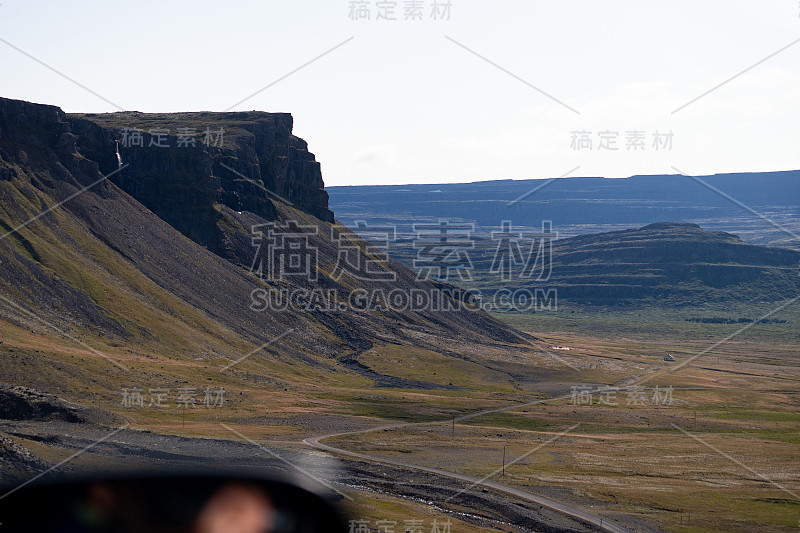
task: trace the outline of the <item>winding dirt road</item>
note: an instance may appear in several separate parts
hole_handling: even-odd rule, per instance
[[[472,486],[481,485],[548,508],[593,525],[604,531],[615,533],[632,533],[632,531],[579,507],[546,498],[512,486],[455,472],[403,462],[388,458],[368,455],[330,446],[319,442],[325,439],[340,436],[348,436],[384,430],[401,428],[425,424],[432,424],[437,422],[412,422],[387,425],[352,431],[307,438],[303,440],[305,444],[323,451],[362,460],[382,463],[404,468],[421,471],[468,483]],[[517,404],[501,408],[482,411],[455,418],[457,422],[480,416],[534,405],[565,398],[570,398],[571,394],[565,396],[540,400],[523,404]],[[454,419],[447,419],[439,423],[449,423]]]

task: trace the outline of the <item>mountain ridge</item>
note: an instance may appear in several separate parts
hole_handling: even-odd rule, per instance
[[[498,291],[509,290],[516,291],[555,290],[559,302],[600,306],[632,306],[649,305],[667,307],[683,307],[713,302],[730,303],[735,301],[774,302],[800,295],[800,252],[788,249],[748,244],[737,236],[726,232],[708,231],[693,223],[659,222],[639,228],[580,235],[562,239],[553,239],[551,252],[547,246],[541,249],[550,258],[547,266],[539,270],[545,279],[525,278],[516,275],[503,278],[496,272],[504,249],[500,240],[477,236],[470,256],[474,281],[462,283],[465,287],[479,290],[489,298]],[[405,239],[390,251],[393,255],[408,265],[413,265],[416,253],[411,240]],[[520,228],[513,227],[511,232],[519,232]]]
[[[392,186],[336,186],[328,188],[331,208],[335,210],[339,219],[347,223],[357,220],[396,224],[403,233],[413,233],[413,223],[429,220],[446,219],[475,223],[477,232],[491,232],[507,220],[520,227],[535,228],[548,219],[562,236],[638,227],[664,221],[697,223],[705,228],[735,233],[752,243],[800,249],[800,242],[792,235],[800,232],[800,170],[775,172],[722,174],[707,176],[661,175],[639,175],[626,178],[572,177],[547,180],[501,180],[454,184],[419,184]]]
[[[0,349],[5,360],[0,381],[11,383],[21,379],[35,388],[49,392],[66,391],[69,397],[93,382],[112,384],[113,361],[131,369],[129,375],[159,375],[158,365],[230,365],[249,353],[263,352],[241,363],[249,372],[262,373],[283,369],[269,382],[296,381],[291,367],[300,366],[310,375],[361,376],[349,362],[370,347],[388,344],[421,346],[449,353],[436,339],[452,339],[454,343],[519,343],[523,335],[479,311],[460,304],[453,311],[345,309],[326,312],[312,308],[257,311],[251,308],[254,290],[308,291],[336,289],[343,295],[357,288],[372,291],[392,288],[425,290],[455,302],[446,289],[421,280],[397,262],[387,261],[385,269],[396,276],[395,282],[363,282],[349,274],[335,280],[331,275],[339,255],[333,232],[366,254],[365,243],[347,229],[277,200],[268,200],[274,207],[274,219],[214,202],[209,204],[226,226],[222,234],[236,238],[235,254],[210,248],[162,219],[112,179],[103,179],[103,165],[118,165],[111,160],[101,164],[81,152],[90,143],[72,130],[73,121],[56,107],[0,99],[0,220],[3,228],[0,243],[0,328],[6,342]],[[250,271],[254,256],[252,226],[281,225],[289,221],[317,229],[308,243],[318,251],[318,281],[261,279]],[[79,128],[95,130],[89,140],[97,140],[96,127],[81,121]],[[85,371],[89,358],[98,370],[93,376]],[[123,167],[113,178],[124,178],[130,167]],[[76,350],[87,363],[75,364]],[[157,153],[152,169],[165,157]]]

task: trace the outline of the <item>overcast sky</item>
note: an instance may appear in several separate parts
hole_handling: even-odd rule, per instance
[[[58,105],[68,112],[111,112],[118,108],[148,112],[225,110],[263,88],[272,85],[232,109],[292,112],[296,134],[306,139],[322,165],[326,185],[423,183],[557,177],[561,175],[623,177],[634,174],[673,173],[672,166],[690,174],[799,169],[800,161],[800,4],[797,0],[720,1],[588,0],[451,0],[434,12],[433,0],[364,1],[359,21],[348,0],[142,1],[133,2],[0,0],[0,96]],[[90,89],[81,88],[52,69]]]

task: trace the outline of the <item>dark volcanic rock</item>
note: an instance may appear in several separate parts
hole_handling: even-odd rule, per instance
[[[0,385],[0,419],[20,421],[31,420],[41,421],[48,420],[60,420],[65,422],[76,423],[111,424],[118,421],[117,417],[107,412],[70,403],[50,394],[46,394],[28,387]]]
[[[324,189],[320,166],[304,141],[292,134],[293,120],[290,114],[255,112],[241,113],[189,113],[149,114],[134,112],[103,114],[67,115],[71,130],[77,135],[80,153],[99,164],[101,172],[109,175],[119,168],[119,159],[126,165],[122,171],[112,175],[110,179],[152,211],[188,237],[221,256],[238,262],[242,259],[230,250],[229,242],[233,235],[219,207],[224,206],[236,212],[247,211],[267,220],[276,220],[277,209],[270,197],[283,198],[295,207],[327,222],[333,222],[333,214],[328,208],[328,196]]]
[[[171,357],[194,357],[198,353],[224,353],[245,342],[259,346],[279,336],[282,341],[268,350],[275,358],[319,366],[370,346],[386,343],[427,347],[417,336],[422,331],[444,345],[449,338],[465,344],[519,341],[519,333],[474,308],[460,306],[359,310],[344,304],[356,290],[365,294],[422,291],[434,301],[455,302],[451,289],[433,285],[393,260],[385,266],[395,280],[364,280],[353,274],[332,275],[340,259],[340,238],[366,253],[366,243],[346,229],[334,227],[316,162],[301,140],[292,137],[290,116],[261,113],[203,113],[156,115],[129,113],[95,116],[67,116],[55,107],[0,99],[0,166],[11,178],[0,182],[0,230],[10,236],[0,240],[0,294],[9,298],[0,304],[0,317],[26,334],[55,334],[110,346],[117,352],[126,345],[143,346]],[[278,279],[262,279],[248,271],[261,249],[253,246],[252,226],[271,222],[286,225],[289,221],[313,229],[307,245],[318,254],[313,276],[289,276]],[[260,308],[253,294],[270,290],[286,294],[336,291],[336,309],[313,307]],[[115,139],[127,128],[172,131],[164,141],[169,148],[153,146],[119,148],[125,168],[105,181],[102,176],[118,169]],[[178,147],[177,126],[203,131],[203,120],[225,131],[223,146],[205,146],[199,138],[193,147]],[[39,365],[39,357],[7,352],[3,365],[6,382],[30,381],[30,364]],[[85,380],[77,361],[56,370],[46,368],[36,386],[41,389],[68,372],[81,383]],[[294,207],[273,199],[243,174],[290,201]]]
[[[14,481],[21,482],[25,477],[37,472],[42,472],[49,466],[48,463],[39,458],[9,437],[0,434],[0,483],[6,483]]]
[[[117,149],[126,167],[108,178],[189,238],[227,259],[237,260],[225,245],[232,237],[219,208],[224,205],[236,212],[247,211],[267,220],[276,220],[278,210],[269,195],[286,199],[295,207],[327,222],[333,222],[319,164],[304,141],[292,135],[293,120],[290,114],[264,112],[147,114],[135,112],[81,115],[67,115],[57,107],[0,98],[0,160],[0,180],[9,180],[17,175],[11,163],[48,174],[58,180],[73,180],[72,176],[95,176],[98,170],[107,176],[119,168]],[[137,131],[142,134],[140,147],[130,137]],[[91,187],[95,192],[102,191],[105,183]],[[54,181],[45,179],[43,184],[50,187]],[[92,183],[77,182],[83,187]]]

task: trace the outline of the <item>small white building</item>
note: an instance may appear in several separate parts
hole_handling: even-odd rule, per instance
[[[664,361],[675,361],[674,355],[673,357],[670,353],[669,353],[664,357]]]

